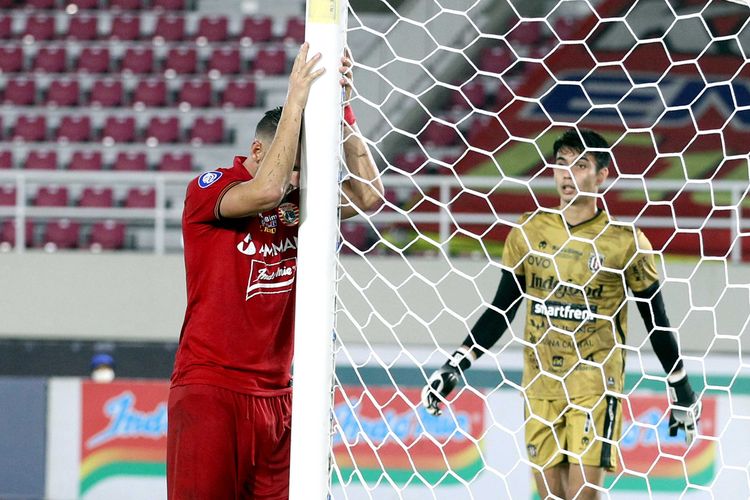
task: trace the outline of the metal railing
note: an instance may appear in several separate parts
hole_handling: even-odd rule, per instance
[[[182,203],[186,185],[197,173],[115,172],[78,172],[11,170],[0,172],[0,185],[16,185],[16,206],[0,206],[0,218],[14,217],[15,221],[15,252],[25,252],[25,223],[27,219],[56,219],[63,218],[83,220],[112,219],[153,223],[155,254],[165,254],[165,238],[167,223],[179,223],[182,212]],[[550,178],[520,179],[470,176],[461,178],[417,175],[409,177],[384,175],[382,180],[386,188],[412,188],[416,186],[423,190],[437,190],[437,202],[449,209],[432,212],[407,210],[388,204],[389,211],[377,211],[368,219],[375,225],[395,224],[408,220],[415,223],[437,224],[440,241],[446,241],[457,224],[491,224],[501,220],[511,223],[516,220],[520,212],[511,210],[503,213],[487,213],[451,212],[448,203],[459,189],[481,195],[490,189],[496,193],[532,188],[541,192],[554,193],[554,180]],[[750,230],[748,220],[743,218],[740,204],[748,195],[750,188],[747,182],[724,180],[700,180],[696,181],[619,179],[604,186],[602,192],[609,190],[624,191],[642,190],[673,192],[710,192],[712,196],[722,193],[729,194],[730,204],[720,206],[731,214],[727,217],[662,217],[644,216],[636,218],[638,226],[644,228],[665,228],[678,227],[685,230],[724,229],[730,232],[730,241],[734,242],[739,235]],[[156,205],[153,209],[143,208],[40,207],[29,205],[30,187],[48,185],[70,186],[151,187],[155,190]],[[731,260],[735,262],[742,260],[742,245],[734,244],[731,253]],[[616,214],[621,222],[632,222],[632,219]]]

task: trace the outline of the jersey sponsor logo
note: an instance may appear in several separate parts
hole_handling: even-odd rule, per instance
[[[259,219],[261,227],[263,231],[268,233],[275,234],[277,230],[278,224],[278,216],[274,213],[269,214],[259,214]]]
[[[251,256],[256,253],[256,246],[252,240],[252,236],[249,232],[242,241],[238,243],[237,248],[239,251],[245,255]]]
[[[277,212],[280,219],[283,224],[287,226],[295,226],[299,224],[299,210],[298,206],[292,203],[286,202],[288,203],[283,203],[277,208]]]
[[[246,294],[246,301],[258,295],[269,295],[274,294],[287,293],[291,291],[296,277],[296,258],[289,258],[273,263],[269,263],[259,260],[252,260],[251,267]]]
[[[258,251],[265,257],[278,255],[291,250],[297,250],[297,244],[298,240],[297,236],[292,238],[287,238],[279,243],[263,244]]]
[[[582,297],[585,291],[586,297],[590,299],[601,299],[604,287],[603,283],[597,286],[588,286],[583,289],[567,286],[558,286],[560,282],[553,276],[544,277],[533,273],[530,285],[533,288],[544,291],[551,291],[553,297],[561,299],[565,298]]]
[[[585,321],[595,321],[594,315],[597,311],[597,307],[594,305],[587,306],[582,304],[566,304],[555,302],[534,302],[532,308],[532,314],[547,317],[551,319],[568,320],[584,322]]]
[[[198,184],[200,188],[207,188],[213,184],[222,177],[223,173],[218,171],[210,171],[202,174],[198,179]]]
[[[530,255],[527,259],[528,264],[532,266],[539,267],[546,269],[550,268],[552,265],[551,259],[535,255]]]

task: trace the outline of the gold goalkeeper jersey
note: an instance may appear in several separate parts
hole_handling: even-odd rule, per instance
[[[600,210],[592,219],[574,226],[568,225],[560,214],[539,211],[523,215],[506,240],[502,262],[526,284],[526,311],[523,386],[528,397],[542,399],[563,399],[603,393],[605,389],[622,393],[624,378],[625,352],[624,346],[627,330],[626,286],[635,292],[645,290],[658,280],[651,244],[642,232],[627,224],[619,223]]]

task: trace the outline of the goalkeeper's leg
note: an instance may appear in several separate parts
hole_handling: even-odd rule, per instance
[[[535,470],[534,477],[537,490],[541,499],[554,498],[559,498],[564,499],[566,494],[568,478],[568,473],[569,465],[566,463],[562,463],[555,466],[547,468],[542,472]]]
[[[564,498],[580,500],[595,500],[599,498],[599,491],[591,485],[602,486],[605,473],[605,468],[576,464],[570,464],[569,468],[567,494]]]

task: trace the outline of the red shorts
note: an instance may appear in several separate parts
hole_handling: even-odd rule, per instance
[[[292,393],[268,397],[253,396],[218,387],[203,385],[188,385],[170,388],[168,413],[167,474],[168,499],[183,500],[287,499],[289,488],[291,409]]]

